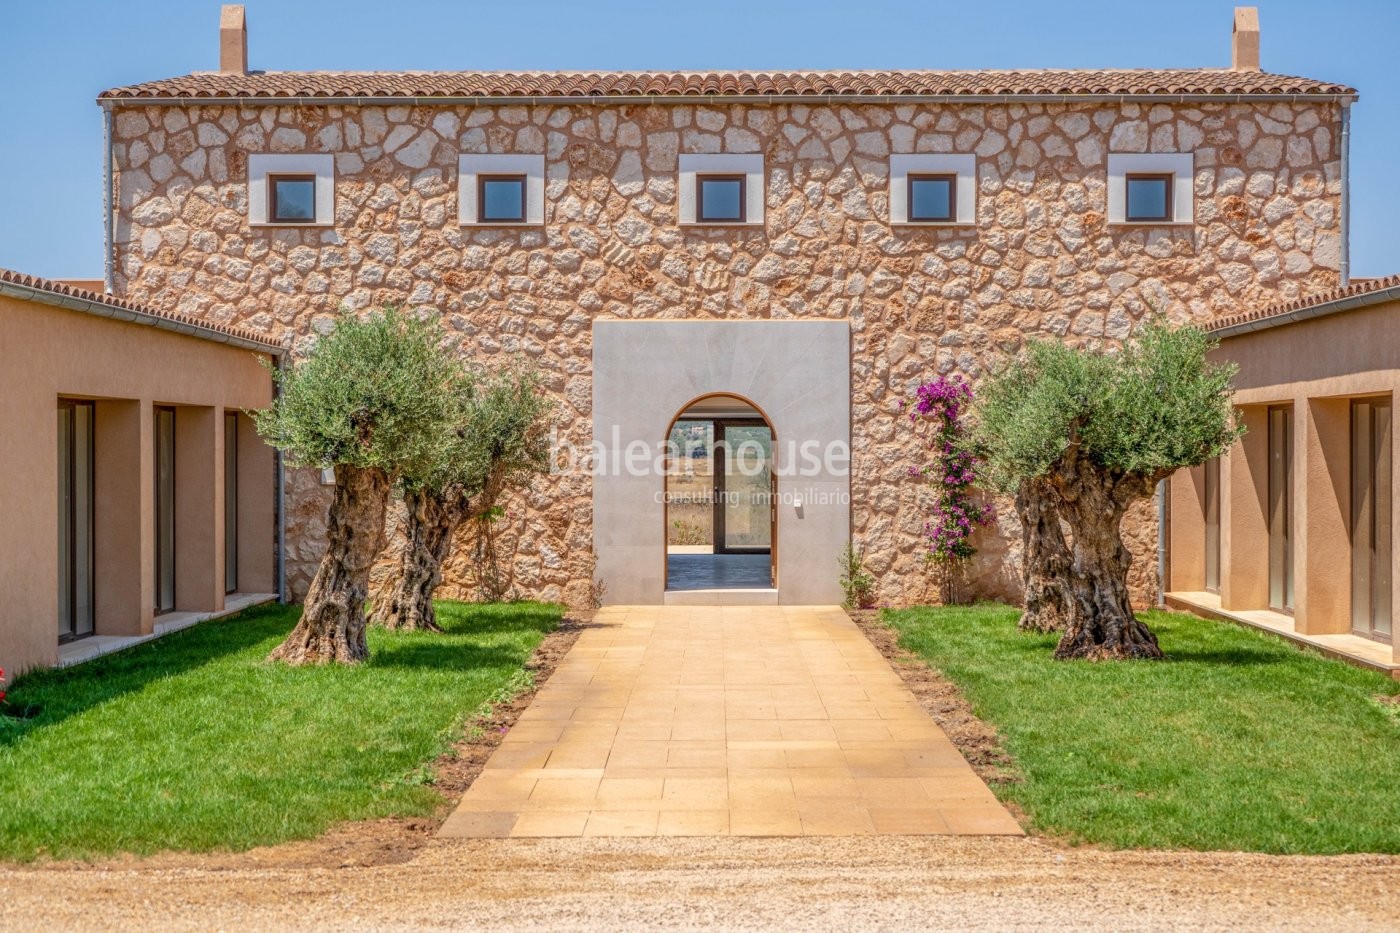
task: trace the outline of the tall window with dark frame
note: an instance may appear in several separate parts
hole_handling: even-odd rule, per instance
[[[95,548],[94,525],[95,479],[94,441],[95,407],[94,402],[59,399],[57,410],[58,468],[58,637],[61,642],[93,634],[95,615]]]
[[[268,175],[267,180],[269,222],[293,224],[302,223],[316,223],[316,175]]]
[[[175,408],[157,407],[154,411],[154,469],[155,581],[155,599],[154,610],[158,614],[174,610],[176,595],[176,519],[175,515],[176,423]]]
[[[953,174],[909,174],[907,184],[907,219],[911,222],[952,222],[957,218],[956,201],[957,176]]]
[[[1393,630],[1391,589],[1394,570],[1394,553],[1392,545],[1393,480],[1392,401],[1388,396],[1353,400],[1351,404],[1351,620],[1353,634],[1385,643],[1392,642]]]
[[[710,223],[744,223],[746,219],[746,177],[741,174],[731,175],[697,175],[696,180],[695,200],[697,222]]]
[[[234,593],[238,588],[238,416],[236,412],[226,412],[224,416],[224,503],[225,593]]]
[[[1130,174],[1125,177],[1126,193],[1125,220],[1131,222],[1167,222],[1173,220],[1173,187],[1174,179],[1171,174]]]
[[[1292,406],[1272,406],[1267,409],[1269,462],[1268,475],[1268,516],[1269,609],[1290,613],[1294,607],[1295,584],[1293,558],[1294,517],[1293,512],[1293,410]]]
[[[510,175],[493,175],[483,174],[478,176],[477,206],[479,223],[523,223],[526,217],[526,176],[522,174]]]
[[[1204,463],[1204,498],[1205,554],[1204,583],[1206,591],[1219,594],[1220,589],[1221,549],[1221,519],[1220,512],[1221,494],[1220,485],[1221,457],[1213,457]]]

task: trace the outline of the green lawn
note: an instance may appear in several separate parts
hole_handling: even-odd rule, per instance
[[[1001,606],[886,611],[884,619],[900,633],[902,644],[959,684],[980,717],[998,727],[1025,780],[996,787],[998,795],[1023,807],[1036,831],[1107,846],[1241,850],[1288,853],[1400,852],[1400,715],[1376,697],[1400,694],[1400,684],[1381,675],[1329,660],[1251,630],[1176,613],[1148,612],[1142,618],[1159,636],[1166,662],[1057,662],[1050,657],[1056,638],[1018,633],[1018,610]]]
[[[441,603],[438,616],[446,634],[370,632],[371,661],[356,667],[292,668],[263,660],[293,626],[298,607],[264,606],[66,670],[38,672],[19,678],[10,692],[10,713],[30,707],[34,718],[0,723],[0,859],[26,860],[42,854],[68,858],[118,852],[232,849],[314,836],[339,820],[431,813],[441,800],[427,785],[425,765],[443,751],[482,704],[526,684],[525,661],[562,615],[557,606],[530,604],[483,606]]]

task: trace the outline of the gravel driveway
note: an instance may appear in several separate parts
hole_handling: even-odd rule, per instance
[[[848,837],[779,839],[651,839],[435,840],[398,864],[297,865],[284,847],[232,856],[167,856],[95,866],[0,870],[0,930],[71,929],[399,929],[444,928],[645,930],[671,928],[878,930],[919,928],[1030,929],[1207,929],[1390,930],[1400,928],[1400,857],[1300,857],[1065,849],[1036,839],[956,837]]]

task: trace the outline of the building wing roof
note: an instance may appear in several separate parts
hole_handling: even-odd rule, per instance
[[[1207,330],[1222,338],[1338,312],[1400,299],[1400,274],[1386,277],[1360,280],[1306,298],[1272,304],[1265,307],[1220,318],[1206,325]]]
[[[107,90],[98,100],[142,102],[217,99],[494,99],[729,98],[920,97],[979,100],[1007,97],[1137,97],[1141,98],[1356,97],[1356,90],[1342,84],[1256,71],[1199,68],[1166,70],[862,71],[681,71],[369,72],[293,71],[204,72]]]
[[[245,328],[212,322],[180,313],[155,309],[110,295],[11,270],[0,268],[0,296],[7,296],[134,323],[151,325],[202,339],[239,346],[265,353],[280,354],[283,350],[281,343],[273,338]]]

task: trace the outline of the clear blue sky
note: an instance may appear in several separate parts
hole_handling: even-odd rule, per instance
[[[706,0],[704,17],[675,0],[295,0],[247,0],[251,66],[258,69],[679,69],[1155,67],[1228,66],[1232,0],[1169,0],[1163,3],[936,0]],[[102,269],[101,182],[101,118],[93,99],[104,88],[216,68],[219,0],[0,0],[0,34],[7,39],[0,67],[0,176],[7,189],[0,201],[0,266],[52,277],[99,277]],[[1396,67],[1400,4],[1390,0],[1259,0],[1264,69],[1346,83],[1361,90],[1352,132],[1353,275],[1370,277],[1400,271],[1400,241],[1394,231],[1400,200],[1394,165],[1400,149],[1400,68]]]

